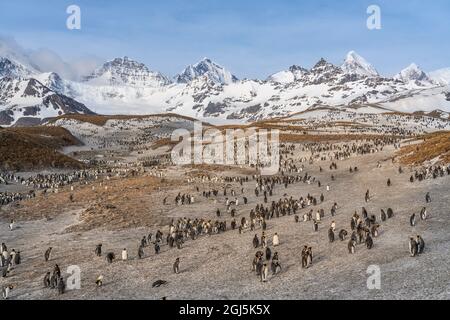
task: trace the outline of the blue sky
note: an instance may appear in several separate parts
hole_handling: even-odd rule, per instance
[[[378,1],[322,0],[299,1],[275,0],[178,0],[151,1],[57,0],[0,0],[0,36],[12,37],[24,48],[34,49],[45,48],[52,50],[66,60],[87,56],[109,59],[125,55],[146,63],[151,69],[160,71],[171,76],[180,71],[188,64],[193,63],[206,56],[223,65],[239,77],[262,78],[294,64],[310,67],[322,57],[336,64],[340,64],[348,51],[354,50],[371,62],[381,74],[392,75],[413,61],[427,71],[450,66],[450,0],[421,1],[415,0]],[[67,30],[66,25],[66,7],[74,3],[81,8],[81,30]],[[381,10],[382,30],[367,30],[367,7],[372,4],[380,5]]]

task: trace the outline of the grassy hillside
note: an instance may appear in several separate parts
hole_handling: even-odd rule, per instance
[[[25,128],[0,128],[0,170],[26,170],[48,168],[82,168],[83,164],[74,159],[64,155],[56,150],[66,146],[79,145],[80,143],[76,138],[71,135],[69,131],[59,127],[27,127]]]
[[[446,163],[450,163],[450,132],[447,131],[443,132],[437,132],[426,135],[420,138],[422,142],[403,147],[398,154],[402,163],[416,165],[437,158],[441,162]]]

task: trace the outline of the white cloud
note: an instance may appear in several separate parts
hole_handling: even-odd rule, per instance
[[[0,34],[0,56],[6,57],[17,61],[36,70],[43,72],[54,72],[58,74],[63,78],[71,80],[78,80],[82,77],[90,73],[104,61],[96,56],[87,56],[68,61],[64,61],[57,53],[45,48],[34,50],[29,50],[24,48],[17,43],[14,38],[2,36]]]

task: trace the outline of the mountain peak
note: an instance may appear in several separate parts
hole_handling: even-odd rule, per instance
[[[314,66],[312,69],[315,69],[329,65],[331,64],[328,62],[322,57]]]
[[[199,63],[203,62],[212,63],[212,60],[210,58],[206,57],[204,57]]]
[[[419,68],[415,63],[411,63],[409,66],[402,70],[398,74],[394,76],[394,79],[400,80],[406,83],[413,81],[416,82],[431,82],[431,80],[426,73]]]
[[[273,74],[267,78],[267,81],[269,81],[282,84],[286,84],[301,80],[302,79],[304,75],[308,73],[308,70],[300,66],[296,65],[293,65],[288,68],[288,70],[284,70]]]
[[[293,72],[297,72],[299,71],[303,72],[307,72],[307,69],[297,65],[293,65],[289,67],[289,71]]]
[[[362,57],[354,51],[350,51],[347,55],[345,61],[341,67],[343,71],[349,74],[355,74],[363,76],[374,77],[380,76],[379,75],[375,68]]]
[[[187,66],[181,73],[175,76],[175,81],[179,83],[187,83],[198,77],[202,76],[206,76],[210,80],[218,84],[229,84],[238,81],[237,77],[231,74],[228,70],[206,57],[195,64]]]
[[[418,67],[418,65],[417,64],[413,62],[414,63],[412,63],[407,67],[403,70],[423,71]]]
[[[83,81],[98,85],[114,85],[125,86],[144,87],[148,86],[153,87],[158,87],[170,84],[170,80],[163,75],[161,73],[149,70],[145,64],[129,58],[128,56],[116,58],[105,63],[90,75],[84,78]]]

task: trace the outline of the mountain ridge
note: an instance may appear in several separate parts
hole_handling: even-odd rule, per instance
[[[17,123],[20,117],[29,116],[42,119],[47,114],[29,111],[37,105],[44,105],[51,115],[56,115],[43,101],[25,101],[18,93],[25,82],[34,79],[42,86],[41,90],[59,95],[58,102],[57,113],[73,112],[79,113],[120,114],[142,114],[171,112],[211,122],[242,122],[287,115],[305,110],[312,106],[324,104],[338,108],[356,104],[366,104],[377,103],[388,110],[412,113],[418,111],[428,112],[438,109],[450,112],[450,86],[442,82],[443,73],[441,81],[436,81],[414,64],[403,70],[394,77],[382,77],[373,66],[355,52],[350,50],[341,66],[337,66],[322,58],[310,69],[295,65],[272,75],[264,80],[238,79],[225,68],[206,58],[195,64],[187,67],[172,81],[161,73],[151,70],[144,64],[126,57],[116,58],[106,62],[80,82],[63,79],[54,72],[42,73],[28,70],[23,65],[7,63],[0,73],[3,85],[0,85],[0,109],[3,119],[0,124],[7,125],[5,118],[9,120],[9,125]],[[28,110],[26,115],[22,111]]]

